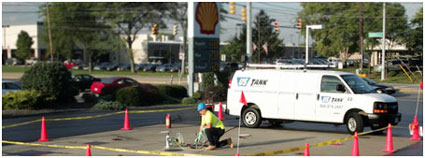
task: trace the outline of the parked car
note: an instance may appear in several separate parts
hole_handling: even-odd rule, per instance
[[[37,58],[31,57],[33,58],[26,59],[25,62],[26,65],[32,65],[38,63],[40,60]]]
[[[123,77],[111,77],[109,78],[104,78],[99,81],[93,82],[93,83],[90,88],[91,92],[98,94],[102,94],[102,89],[106,87],[126,87],[134,85],[138,85],[141,84],[131,78]]]
[[[100,81],[100,79],[99,79],[87,74],[74,74],[71,76],[72,80],[71,83],[79,89],[79,91],[83,91],[90,90],[90,88],[93,82],[98,81]]]
[[[17,83],[12,81],[4,80],[2,82],[2,95],[4,95],[8,93],[9,92],[21,91],[22,90],[20,85]]]
[[[110,64],[106,65],[106,70],[108,71],[112,71],[116,70],[119,66],[118,64],[114,63],[108,63]]]
[[[131,66],[130,64],[120,64],[118,68],[116,69],[119,71],[130,70]]]
[[[148,64],[143,67],[143,71],[146,71],[144,72],[149,71],[155,71],[158,65],[156,64]]]
[[[161,65],[157,67],[156,66],[156,71],[159,72],[166,72],[170,71],[173,66],[172,64],[165,64]]]
[[[379,84],[372,80],[368,78],[364,78],[362,79],[366,81],[366,83],[367,83],[376,90],[377,93],[383,93],[390,94],[390,95],[395,93],[396,92],[393,86],[387,85]]]
[[[23,61],[16,58],[8,58],[6,61],[6,65],[21,65],[25,63]]]
[[[101,63],[97,65],[96,64],[93,68],[93,70],[106,70],[106,67],[111,63],[106,62],[102,62],[104,63]]]
[[[170,71],[171,72],[179,72],[181,68],[181,64],[175,64],[171,66]]]

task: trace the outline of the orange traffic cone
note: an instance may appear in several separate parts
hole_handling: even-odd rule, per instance
[[[223,117],[222,108],[222,104],[223,103],[219,102],[219,106],[218,119],[222,121],[226,119]]]
[[[304,156],[310,156],[309,149],[309,145],[307,142],[305,145]]]
[[[125,110],[125,114],[124,127],[120,129],[122,130],[131,130],[129,123],[128,109]]]
[[[355,132],[354,137],[352,151],[352,156],[359,156],[359,149],[358,138],[358,134],[359,133]]]
[[[91,149],[90,144],[87,144],[86,153],[85,157],[86,156],[92,156],[91,153],[91,151],[90,147]]]
[[[383,151],[384,152],[392,152],[390,153],[394,152],[393,148],[392,133],[392,127],[390,123],[389,123],[387,131],[386,147],[385,148]]]
[[[414,140],[416,141],[421,140],[421,139],[419,135],[419,127],[417,119],[417,118],[416,114],[414,117],[414,121],[410,124],[410,128],[413,130],[412,138],[411,136],[410,140]]]
[[[47,137],[45,123],[45,119],[43,115],[42,118],[41,131],[41,135],[39,140],[38,140],[39,142],[44,141],[49,141],[49,139]]]
[[[166,119],[165,123],[166,121],[166,127],[167,129],[171,128],[171,118],[170,114],[167,114]]]

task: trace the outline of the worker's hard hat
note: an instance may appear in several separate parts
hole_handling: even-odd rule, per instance
[[[203,103],[199,103],[198,106],[197,110],[200,111],[206,108],[206,105]]]

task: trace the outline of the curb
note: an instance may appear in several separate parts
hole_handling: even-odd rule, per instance
[[[405,93],[418,93],[419,91],[419,90],[408,88],[400,88],[395,90],[398,92]]]

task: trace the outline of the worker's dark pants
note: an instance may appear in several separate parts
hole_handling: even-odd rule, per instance
[[[207,136],[208,140],[210,143],[210,145],[214,146],[219,147],[227,145],[227,140],[225,140],[219,141],[220,138],[225,132],[226,131],[220,128],[208,128],[210,129],[205,129],[205,132]]]

